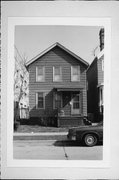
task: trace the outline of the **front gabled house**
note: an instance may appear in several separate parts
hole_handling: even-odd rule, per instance
[[[82,120],[84,116],[87,116],[87,92],[86,88],[87,84],[86,79],[86,71],[88,67],[88,63],[72,52],[60,44],[59,43],[55,43],[47,49],[26,63],[29,73],[29,106],[30,118],[33,120],[38,119],[42,123],[47,125],[51,125],[59,127],[68,126],[76,126],[82,124]]]

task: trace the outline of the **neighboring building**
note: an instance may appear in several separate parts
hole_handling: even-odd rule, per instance
[[[1,19],[0,21],[0,119],[1,117]]]
[[[15,48],[15,62],[14,77],[14,101],[19,103],[19,107],[28,108],[29,104],[28,99],[29,101],[29,94],[28,89],[29,79],[28,72],[25,66],[25,61],[20,54],[16,47]]]
[[[86,71],[88,67],[88,63],[72,52],[60,44],[59,43],[55,43],[47,49],[37,56],[26,63],[29,73],[29,108],[30,118],[35,121],[35,119],[41,121],[45,121],[47,125],[60,126],[74,126],[82,124],[82,120],[84,116],[87,116],[87,89],[86,75]]]
[[[29,104],[28,99],[29,101],[28,83],[29,83],[28,80],[29,80],[28,76],[28,72],[25,66],[25,59],[23,59],[19,52],[17,48],[15,47],[14,51],[15,53],[14,57],[15,59],[14,77],[14,119],[17,120],[20,118],[21,119],[27,119],[29,118],[28,113]]]
[[[89,67],[87,71],[87,75],[88,89],[87,93],[88,103],[88,114],[93,116],[93,121],[97,122],[101,120],[103,116],[103,112],[104,106],[103,101],[103,97],[104,79],[104,29],[101,29],[99,34],[100,38],[100,53],[96,56],[94,60]]]

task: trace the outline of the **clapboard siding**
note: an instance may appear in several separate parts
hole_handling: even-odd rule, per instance
[[[93,113],[97,111],[98,109],[98,98],[97,100],[98,96],[97,92],[98,76],[97,62],[97,58],[96,57],[88,69],[87,74],[88,89],[87,94],[87,100],[88,98],[87,103],[87,107],[88,113]]]
[[[29,65],[28,69],[29,71],[29,97],[30,115],[33,116],[37,116],[42,115],[45,113],[46,109],[52,114],[53,112],[53,88],[58,87],[63,87],[67,88],[74,87],[82,89],[80,90],[84,89],[84,91],[82,91],[82,114],[88,115],[87,114],[87,104],[86,85],[86,69],[87,67],[82,62],[78,60],[74,57],[62,49],[58,47],[55,47],[38,59]],[[47,93],[45,103],[45,110],[37,110],[35,106],[36,100],[36,92],[40,92],[38,91],[42,91]],[[80,81],[78,82],[71,82],[71,66],[73,66],[74,65],[79,65],[81,74],[80,77]],[[53,66],[55,66],[57,65],[62,67],[62,81],[60,82],[53,82]],[[36,66],[45,66],[45,82],[36,82]],[[70,115],[71,114],[71,110],[68,106],[64,107],[66,115]]]
[[[64,85],[65,85],[67,82],[69,87],[70,86],[74,85],[79,86],[79,85],[83,87],[85,86],[85,68],[82,63],[81,63],[73,57],[67,53],[62,50],[61,50],[58,48],[53,48],[55,49],[51,51],[39,59],[37,60],[29,66],[29,72],[30,76],[29,79],[32,84],[34,84],[34,83],[38,85],[38,88],[41,85],[51,85],[51,86],[59,84]],[[76,83],[78,82],[71,82],[71,66],[74,65],[80,65],[81,71],[81,79],[79,84]],[[62,67],[62,77],[63,81],[60,83],[53,82],[53,66],[56,66],[54,65],[58,65]],[[36,76],[35,72],[36,70],[36,66],[45,66],[45,82],[36,82]],[[59,49],[59,53],[58,51]],[[66,57],[65,55],[66,53]]]
[[[85,116],[87,116],[87,93],[86,89],[83,89],[83,94],[82,99],[81,103],[82,101],[82,114]]]
[[[102,60],[104,60],[104,55],[102,55],[99,59],[97,56],[89,67],[87,71],[87,80],[88,84],[87,99],[87,107],[88,113],[89,113],[93,114],[94,118],[95,116],[96,118],[99,113],[99,86],[103,84],[104,80],[104,71],[102,69]]]
[[[98,69],[98,85],[102,84],[104,80],[104,71],[102,69],[102,62],[104,58],[104,54],[98,61],[97,63]]]

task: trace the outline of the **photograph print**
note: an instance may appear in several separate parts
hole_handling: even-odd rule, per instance
[[[104,79],[104,55],[105,41],[104,43],[105,30],[103,26],[81,26],[59,25],[16,25],[14,35],[14,113],[13,130],[14,128],[13,139],[13,159],[19,159],[26,160],[30,159],[35,160],[103,160],[103,119],[104,105],[103,101]]]

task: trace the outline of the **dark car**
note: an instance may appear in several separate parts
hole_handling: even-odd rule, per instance
[[[90,147],[95,145],[99,142],[101,141],[102,143],[103,139],[103,123],[101,122],[95,125],[87,125],[89,126],[85,125],[85,126],[76,127],[69,129],[68,135],[67,136],[69,140],[74,140],[79,141],[86,145],[86,146],[90,146]]]

